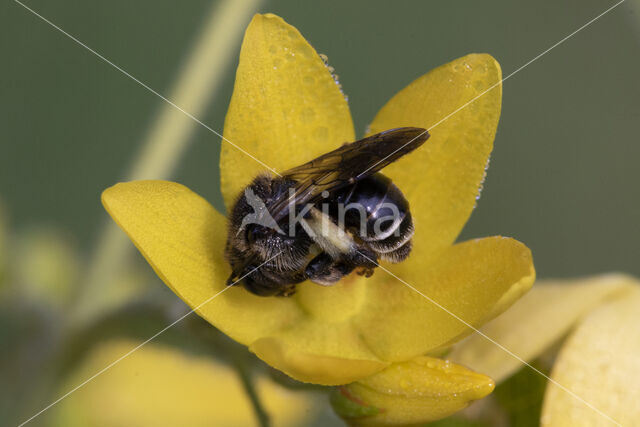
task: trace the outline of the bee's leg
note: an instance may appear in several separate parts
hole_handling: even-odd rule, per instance
[[[307,278],[315,283],[325,286],[329,286],[334,284],[354,270],[355,265],[339,260],[335,260],[327,254],[323,252],[310,261],[305,270],[305,274]]]
[[[372,251],[368,249],[362,248],[358,248],[353,254],[349,256],[349,262],[353,263],[356,267],[356,273],[359,275],[363,275],[368,278],[372,276],[377,266],[377,255]]]
[[[296,288],[295,284],[294,284],[283,288],[276,296],[283,297],[289,297],[295,294],[296,290]]]
[[[372,267],[359,267],[357,268],[356,269],[356,274],[361,275],[359,276],[364,276],[367,278],[371,277],[375,271],[376,270]]]
[[[372,269],[378,266],[377,254],[369,249],[358,247],[353,253],[348,255],[348,261],[356,266],[360,267],[364,267],[368,269]]]

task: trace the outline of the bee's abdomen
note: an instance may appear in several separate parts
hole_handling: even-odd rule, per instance
[[[366,241],[367,245],[384,260],[395,263],[400,262],[407,258],[412,248],[412,239],[414,232],[414,228],[411,215],[408,211],[394,230],[388,237],[379,239],[374,238]]]
[[[383,260],[391,262],[400,262],[407,258],[411,250],[414,228],[408,202],[396,185],[387,177],[379,173],[368,177],[336,193],[331,214],[338,222],[344,220],[344,226]]]

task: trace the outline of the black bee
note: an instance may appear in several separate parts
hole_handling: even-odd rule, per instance
[[[402,262],[411,251],[414,229],[408,202],[392,180],[377,172],[422,145],[430,135],[424,128],[399,128],[386,131],[343,146],[302,165],[284,172],[281,176],[258,175],[238,198],[230,214],[230,224],[225,254],[232,268],[227,284],[235,284],[240,278],[244,287],[252,293],[263,296],[288,296],[294,293],[296,284],[308,279],[320,285],[332,285],[354,270],[369,277],[379,261]]]

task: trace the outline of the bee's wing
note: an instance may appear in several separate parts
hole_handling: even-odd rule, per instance
[[[276,201],[268,208],[272,216],[277,222],[287,215],[290,207],[307,203],[314,203],[320,200],[323,191],[331,192],[358,181],[379,171],[399,158],[412,151],[424,143],[429,137],[427,130],[420,128],[405,127],[385,131],[368,137],[355,142],[346,144],[307,163],[289,170],[282,174],[283,178],[295,181],[291,191]]]

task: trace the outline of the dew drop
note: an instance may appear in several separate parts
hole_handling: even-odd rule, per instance
[[[320,53],[318,53],[318,55],[325,65],[330,73],[335,83],[338,87],[346,102],[347,101],[348,103],[348,97],[344,92],[338,78],[339,77],[335,72],[335,68],[329,65],[328,60],[328,56],[324,54]]]
[[[310,59],[315,57],[316,53],[313,49],[303,43],[297,43],[292,50],[293,50],[307,59]]]
[[[490,156],[487,160],[486,164],[484,169],[483,176],[478,187],[476,198],[475,197],[476,202],[474,205],[474,209],[476,208],[477,204],[477,203],[481,197],[481,193],[482,193],[484,187],[484,183],[486,179],[487,173],[489,167],[490,161]]]
[[[313,135],[316,140],[320,142],[326,141],[328,138],[328,128],[324,126],[320,126],[322,127],[318,127],[314,130]]]
[[[303,123],[308,123],[312,122],[315,116],[315,111],[311,108],[306,108],[302,110],[300,114],[300,118]]]

